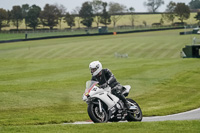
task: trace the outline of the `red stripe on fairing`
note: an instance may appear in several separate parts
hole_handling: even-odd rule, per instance
[[[97,83],[95,83],[88,91],[88,92],[84,94],[88,94],[87,93],[89,94],[92,89]]]
[[[88,92],[89,94],[92,89],[97,83],[95,83],[89,90]]]

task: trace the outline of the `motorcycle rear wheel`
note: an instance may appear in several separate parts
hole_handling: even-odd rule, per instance
[[[104,108],[102,106],[102,114],[99,110],[99,105],[98,104],[94,104],[92,103],[88,105],[88,110],[87,108],[88,114],[91,120],[95,123],[104,123],[108,121],[108,115]]]
[[[142,116],[143,118],[141,108],[139,106],[134,100],[127,98],[127,100],[137,106],[139,108],[135,111],[131,111],[131,109],[128,113],[127,117],[127,121],[142,121]]]

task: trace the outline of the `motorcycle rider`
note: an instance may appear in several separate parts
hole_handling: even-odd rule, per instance
[[[118,97],[118,98],[124,102],[126,108],[129,109],[130,107],[130,106],[127,101],[123,94],[122,93],[123,89],[122,84],[121,86],[119,82],[117,82],[117,81],[113,74],[112,73],[109,69],[104,69],[102,68],[102,64],[98,61],[94,61],[89,64],[89,68],[91,72],[92,76],[92,81],[96,81],[100,82],[98,83],[100,87],[100,88],[104,88],[108,86],[108,84],[111,88],[111,93]]]

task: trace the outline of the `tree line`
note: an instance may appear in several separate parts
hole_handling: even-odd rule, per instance
[[[61,29],[61,22],[64,21],[71,29],[75,24],[76,20],[79,28],[80,28],[80,23],[89,28],[92,27],[92,23],[95,22],[98,28],[101,23],[106,26],[112,23],[114,28],[117,23],[122,17],[124,13],[129,13],[131,24],[134,27],[135,15],[135,11],[134,7],[127,8],[125,5],[114,2],[107,3],[100,0],[94,0],[91,2],[84,2],[81,7],[76,7],[71,13],[67,12],[65,6],[56,4],[50,5],[51,4],[46,4],[43,9],[36,5],[29,6],[27,3],[21,6],[13,6],[11,11],[0,8],[0,31],[4,27],[9,27],[11,23],[15,26],[17,30],[22,22],[25,21],[26,29],[29,27],[35,30],[39,25],[46,26],[50,29],[58,25],[59,25]],[[182,22],[190,17],[190,9],[196,9],[200,8],[200,0],[191,0],[188,6],[184,3],[176,3],[172,1],[168,4],[165,13],[162,14],[161,22],[165,20],[173,22],[176,16]],[[160,6],[164,4],[164,0],[148,0],[143,4],[147,7],[149,11],[155,13]],[[200,13],[196,13],[198,14],[194,17],[198,20],[200,20]]]

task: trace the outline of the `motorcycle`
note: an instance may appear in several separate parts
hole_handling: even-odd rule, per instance
[[[87,81],[86,83],[86,87],[85,92],[83,95],[83,101],[85,101],[88,105],[87,111],[90,118],[94,123],[114,122],[123,121],[141,121],[142,119],[142,112],[140,106],[133,100],[129,98],[126,98],[129,104],[130,104],[130,108],[129,109],[125,108],[123,101],[122,101],[117,97],[111,93],[111,89],[108,85],[106,88],[100,88],[97,81]],[[123,88],[122,94],[126,97],[127,97],[131,88],[131,86],[129,85],[124,85]]]

